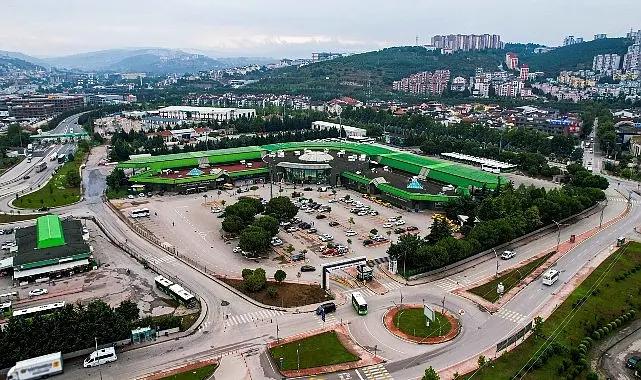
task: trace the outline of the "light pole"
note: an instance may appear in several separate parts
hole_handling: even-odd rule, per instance
[[[99,363],[99,367],[100,379],[102,380],[101,365],[100,359],[98,362]],[[98,351],[98,348],[97,337],[95,337],[95,351]]]
[[[608,204],[608,200],[606,197],[605,204],[601,210],[600,221],[599,228],[603,227],[602,226],[602,224],[604,213],[605,206],[606,208]]]
[[[556,251],[558,253],[560,242],[560,224],[554,220],[551,220],[556,224],[558,232],[557,236],[557,240]]]
[[[497,253],[495,249],[493,248],[492,248],[495,255],[496,261],[496,271],[495,275],[498,279],[499,264],[499,261]]]
[[[300,343],[298,343],[297,349],[296,353],[297,351],[297,370],[300,370],[300,357],[299,353],[300,347]]]

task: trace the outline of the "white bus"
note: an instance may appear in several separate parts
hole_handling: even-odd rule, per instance
[[[45,170],[46,170],[47,166],[47,162],[46,161],[42,161],[35,165],[35,171],[37,172],[41,172]]]
[[[554,284],[559,278],[559,271],[558,271],[554,269],[550,269],[544,273],[542,279],[544,285],[548,285],[549,286]]]
[[[364,315],[368,313],[367,304],[364,298],[360,292],[355,292],[353,293],[352,294],[352,305],[359,315]]]
[[[149,217],[150,216],[150,212],[149,209],[145,208],[141,208],[143,209],[135,209],[131,211],[130,216],[133,218],[145,217]]]

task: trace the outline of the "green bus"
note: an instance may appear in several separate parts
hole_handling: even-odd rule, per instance
[[[352,304],[354,308],[359,315],[366,315],[368,311],[367,306],[367,304],[364,298],[360,292],[355,292],[353,293],[352,294]]]

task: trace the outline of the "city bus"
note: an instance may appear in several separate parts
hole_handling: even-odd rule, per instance
[[[22,317],[31,318],[35,317],[39,315],[48,315],[60,310],[65,307],[66,303],[63,301],[50,304],[42,305],[20,310],[13,310],[13,317]]]
[[[352,293],[352,304],[354,308],[359,315],[363,315],[367,314],[368,310],[367,309],[367,304],[364,298],[360,292],[356,292]]]
[[[35,171],[37,172],[41,172],[45,170],[46,170],[47,166],[47,162],[46,161],[42,161],[35,165]]]
[[[196,298],[192,294],[188,292],[178,284],[176,284],[164,277],[160,275],[155,278],[155,283],[158,288],[162,291],[167,294],[180,303],[189,308],[196,307]]]
[[[12,303],[11,301],[7,301],[9,302],[0,303],[0,317],[9,316],[12,314]]]
[[[141,208],[143,209],[135,209],[131,211],[130,216],[133,218],[145,217],[149,217],[150,216],[150,212],[149,209],[145,208]]]

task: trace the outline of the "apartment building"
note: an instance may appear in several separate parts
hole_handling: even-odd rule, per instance
[[[576,37],[572,35],[565,37],[563,41],[563,46],[567,46],[575,44],[583,43],[584,41],[585,40],[581,37]]]
[[[622,70],[626,73],[637,74],[641,74],[641,36],[634,44],[628,47],[628,52],[624,55],[623,64]]]
[[[84,96],[49,95],[35,95],[16,98],[8,99],[6,103],[10,116],[18,118],[45,118],[54,116],[63,112],[83,107],[85,104]]]
[[[519,66],[518,60],[519,62],[519,60],[517,55],[513,53],[509,52],[507,52],[505,58],[505,62],[508,69],[509,70],[517,70]]]
[[[529,66],[526,64],[522,64],[520,68],[520,79],[521,81],[525,81],[528,80],[530,74],[529,71]]]
[[[398,81],[393,81],[393,89],[396,91],[408,92],[412,94],[442,94],[447,87],[450,79],[450,70],[437,70],[433,73],[425,71],[413,74]]]
[[[465,51],[472,50],[495,49],[502,49],[504,45],[500,38],[500,35],[489,35],[491,34],[473,35],[452,34],[448,35],[436,35],[431,38],[431,46],[451,51],[456,51],[460,50]]]
[[[621,61],[621,56],[617,54],[603,54],[594,56],[593,61],[592,70],[596,72],[603,73],[607,73],[611,74],[619,70],[620,65]]]
[[[181,120],[186,120],[205,121],[209,120],[214,121],[225,121],[243,117],[248,118],[252,118],[256,116],[256,109],[226,108],[203,107],[181,106],[170,106],[159,109],[158,112],[159,117]]]

